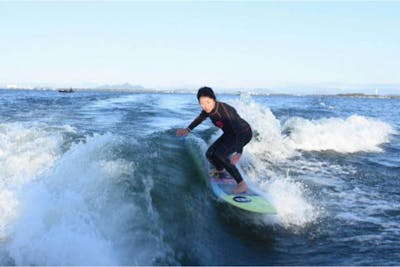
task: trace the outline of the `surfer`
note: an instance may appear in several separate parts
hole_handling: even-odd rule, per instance
[[[237,111],[231,106],[223,102],[217,101],[216,97],[213,91],[210,87],[203,87],[198,90],[197,98],[202,109],[202,111],[198,117],[194,119],[192,123],[185,129],[178,129],[176,133],[179,136],[186,136],[209,116],[214,125],[222,129],[223,133],[208,149],[206,153],[207,158],[214,168],[211,171],[213,175],[223,174],[225,169],[236,180],[237,186],[233,191],[234,194],[239,194],[245,192],[248,187],[235,165],[239,160],[243,151],[243,147],[248,143],[249,143],[252,137],[252,131],[250,125],[238,115]]]

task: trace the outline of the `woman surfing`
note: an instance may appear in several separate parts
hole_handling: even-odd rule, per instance
[[[192,123],[185,129],[178,129],[176,133],[179,136],[186,136],[196,127],[207,118],[210,118],[214,125],[222,129],[223,133],[208,149],[206,153],[207,158],[214,168],[211,171],[214,176],[223,174],[225,170],[235,179],[237,186],[233,191],[234,194],[244,193],[248,188],[239,171],[235,165],[239,160],[243,151],[244,146],[249,143],[252,137],[252,131],[250,125],[238,115],[237,111],[231,106],[223,102],[217,101],[216,97],[213,91],[210,87],[203,87],[198,90],[197,97],[199,103],[202,109],[202,111],[198,117],[194,119]]]

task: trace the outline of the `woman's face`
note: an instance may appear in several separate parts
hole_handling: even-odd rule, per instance
[[[216,103],[214,99],[206,96],[201,96],[199,99],[199,103],[203,110],[207,113],[211,113],[211,112],[214,108]]]

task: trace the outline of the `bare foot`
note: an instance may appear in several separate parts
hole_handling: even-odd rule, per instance
[[[244,182],[246,181],[241,181],[233,191],[233,194],[238,194],[246,192],[248,188],[246,183]]]

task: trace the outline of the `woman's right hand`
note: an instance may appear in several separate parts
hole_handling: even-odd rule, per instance
[[[176,135],[180,137],[185,136],[187,136],[189,134],[189,130],[187,129],[177,129],[176,134]]]

